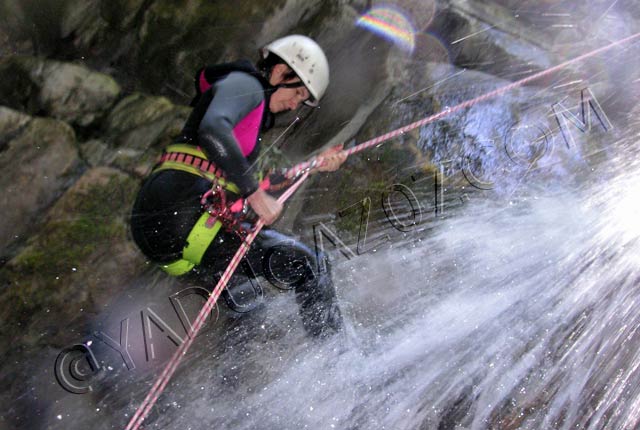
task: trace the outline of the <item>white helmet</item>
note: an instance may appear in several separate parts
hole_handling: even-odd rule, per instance
[[[298,35],[290,35],[285,37],[278,39],[265,46],[262,50],[262,54],[265,59],[271,53],[276,55],[286,62],[289,67],[299,76],[302,82],[309,91],[312,98],[304,103],[310,106],[317,106],[320,99],[324,94],[329,83],[329,67],[327,59],[321,47],[314,41],[306,36]]]

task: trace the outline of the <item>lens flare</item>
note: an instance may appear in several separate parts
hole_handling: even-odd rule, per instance
[[[405,15],[410,17],[415,29],[418,31],[423,31],[427,29],[435,16],[436,10],[436,0],[385,0],[383,1],[373,1],[373,6],[392,6],[397,9],[402,10]]]
[[[425,33],[423,34],[419,34],[416,38],[416,44],[414,56],[415,61],[438,63],[443,63],[452,64],[451,53],[447,47],[447,44],[435,34]]]
[[[361,17],[356,21],[356,25],[371,31],[381,36],[395,44],[404,50],[411,53],[415,47],[415,29],[411,22],[401,11],[391,7],[375,7]]]

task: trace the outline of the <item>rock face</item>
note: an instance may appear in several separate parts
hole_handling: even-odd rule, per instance
[[[0,203],[3,208],[3,222],[0,226],[0,242],[3,253],[10,243],[21,238],[24,233],[33,233],[32,227],[42,215],[42,211],[52,204],[72,182],[80,162],[77,151],[74,131],[68,124],[52,119],[34,118],[6,108],[0,108],[0,140],[2,144],[0,155],[0,167],[3,173],[0,179],[0,187],[3,191],[0,196]]]
[[[138,184],[132,177],[113,169],[101,167],[88,170],[43,216],[25,246],[0,269],[0,281],[3,287],[0,293],[0,312],[3,323],[0,329],[0,347],[7,358],[16,364],[6,368],[0,377],[3,388],[2,398],[17,398],[25,385],[38,386],[32,370],[36,368],[49,368],[54,364],[56,350],[77,342],[87,331],[92,319],[111,298],[123,292],[145,267],[144,260],[127,236],[128,215]],[[37,397],[13,404],[11,420],[21,426],[25,421],[41,428],[39,414],[28,414],[27,409],[45,407]],[[50,384],[44,393],[55,396]]]
[[[29,342],[34,343],[38,337],[30,338],[38,329],[49,330],[51,334],[64,333],[63,326],[96,311],[96,306],[103,302],[143,267],[143,259],[127,237],[128,216],[137,188],[137,181],[125,174],[113,169],[102,167],[88,170],[51,208],[43,218],[23,249],[0,270],[0,276],[6,284],[0,296],[3,312],[2,319],[7,323],[7,327],[22,327]],[[46,308],[51,318],[32,319]]]
[[[177,135],[190,112],[189,108],[175,106],[167,99],[163,97],[152,97],[144,94],[136,93],[121,100],[110,113],[105,122],[105,136],[114,147],[144,150],[152,146],[169,142],[158,142],[168,134]]]
[[[32,57],[13,56],[5,58],[0,64],[0,75],[4,76],[0,88],[0,99],[2,104],[33,114],[45,115],[84,127],[91,125],[108,111],[120,93],[120,86],[108,75],[91,71],[84,66]]]
[[[167,99],[163,97],[153,97],[139,93],[134,93],[120,101],[109,114],[105,121],[101,138],[106,143],[103,147],[97,146],[83,146],[83,153],[93,160],[92,165],[107,165],[114,166],[136,175],[142,176],[148,173],[155,162],[160,151],[171,142],[172,138],[178,135],[191,110],[187,107],[174,105]]]
[[[198,0],[183,4],[168,0],[92,0],[88,1],[70,0],[66,1],[46,0],[38,2],[28,1],[4,5],[7,15],[14,17],[10,21],[12,32],[8,45],[24,46],[24,53],[35,51],[42,56],[79,59],[83,57],[92,68],[107,71],[132,88],[155,94],[169,95],[183,103],[188,99],[192,86],[188,80],[196,69],[202,65],[240,56],[256,57],[258,47],[276,37],[291,31],[302,22],[313,20],[327,10],[340,5],[339,1],[316,1],[282,0],[270,2],[214,2]]]

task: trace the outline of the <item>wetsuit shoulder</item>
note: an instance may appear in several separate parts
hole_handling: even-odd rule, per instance
[[[220,125],[211,122],[221,118],[227,120],[230,124],[235,125],[250,112],[257,107],[264,101],[264,89],[260,81],[247,73],[241,72],[232,72],[226,78],[222,79],[214,84],[214,97],[200,125],[200,129]]]
[[[233,132],[235,126],[263,103],[265,99],[263,86],[258,79],[245,72],[232,72],[225,78],[214,84],[215,94],[200,124],[198,132],[199,143],[208,158],[222,169],[226,173],[228,178],[237,185],[243,195],[249,195],[257,189],[257,182],[253,176],[249,163],[243,154]]]

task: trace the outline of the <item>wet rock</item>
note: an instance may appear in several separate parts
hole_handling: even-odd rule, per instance
[[[51,335],[45,340],[59,346],[70,340],[65,338],[74,334],[63,331],[67,324],[80,324],[83,319],[94,312],[144,267],[144,260],[127,237],[128,218],[137,187],[137,181],[129,176],[111,168],[94,168],[86,172],[55,204],[46,214],[42,223],[23,250],[0,269],[0,278],[6,283],[0,297],[3,321],[26,329],[25,343],[39,342],[38,332],[42,330]],[[33,319],[35,313],[41,313],[41,318]]]
[[[34,57],[22,56],[4,57],[0,62],[0,74],[3,78],[0,82],[0,103],[11,108],[33,114],[39,111],[41,108],[38,95],[39,91],[38,84],[31,74],[31,70],[37,73],[42,67],[43,60],[38,59]]]
[[[264,3],[246,2],[192,2],[189,7],[177,7],[172,0],[155,0],[145,11],[137,30],[137,45],[139,49],[132,61],[138,68],[140,74],[146,76],[147,82],[143,83],[145,91],[163,94],[180,94],[189,96],[193,91],[192,76],[200,66],[242,57],[256,58],[256,51],[261,41],[255,40],[265,22],[288,2],[282,0]]]
[[[174,107],[170,101],[163,97],[155,97],[137,93],[122,99],[109,114],[105,124],[105,128],[110,141],[115,147],[125,147],[137,149],[144,149],[154,144],[156,140],[164,131],[166,126],[166,116],[171,114]]]
[[[173,105],[168,99],[161,97],[154,97],[142,94],[136,93],[120,101],[110,113],[105,124],[105,134],[104,139],[112,150],[101,159],[103,163],[115,166],[139,175],[144,175],[155,162],[160,151],[176,137],[180,132],[191,111],[189,107]]]
[[[5,77],[0,87],[0,94],[3,100],[8,106],[34,114],[42,114],[85,127],[92,124],[106,113],[120,94],[120,87],[110,76],[92,71],[81,65],[42,59],[34,57],[13,56],[5,59],[0,63],[0,74]]]
[[[108,145],[100,139],[93,139],[92,140],[82,143],[80,147],[80,152],[83,159],[92,167],[96,167],[107,164],[112,152]]]
[[[321,15],[331,13],[336,6],[335,2],[331,2],[315,0],[289,0],[281,3],[280,7],[274,9],[272,13],[267,16],[257,40],[258,46],[262,46],[270,42],[274,37],[274,32],[285,34],[289,33],[289,29],[292,29],[298,26],[300,22],[305,20],[308,22],[313,20],[324,21]]]
[[[544,34],[531,29],[519,22],[517,14],[494,3],[481,3],[465,0],[457,0],[452,2],[438,13],[429,27],[431,32],[443,38],[450,49],[452,59],[457,66],[479,70],[511,80],[517,80],[527,75],[547,68],[556,63],[552,55],[545,48],[551,42]]]
[[[3,222],[0,226],[0,241],[3,253],[9,243],[22,238],[23,234],[30,232],[33,224],[43,209],[49,206],[73,180],[80,163],[75,143],[75,134],[72,128],[65,123],[53,119],[32,118],[18,112],[3,108],[0,112],[0,140],[3,144],[0,154],[0,168],[3,172],[0,182],[0,187],[3,191],[0,197],[0,203],[3,208]]]
[[[9,141],[13,139],[20,130],[31,120],[30,116],[3,106],[0,106],[0,151],[4,150],[8,144]]]
[[[91,167],[108,166],[117,167],[141,177],[146,175],[149,171],[150,167],[151,157],[145,157],[145,151],[140,150],[123,148],[117,149],[112,148],[106,143],[100,140],[95,139],[81,144],[81,151],[82,157]],[[155,149],[148,152],[156,153]]]
[[[100,38],[103,32],[107,31],[109,24],[103,17],[101,5],[99,0],[83,1],[67,1],[60,17],[60,37],[63,38],[71,39],[75,46],[89,46],[94,41]]]
[[[529,182],[545,178],[547,182],[557,174],[553,168],[540,168],[546,164],[557,164],[560,159],[565,166],[575,164],[559,133],[554,133],[555,117],[550,111],[553,105],[567,96],[548,89],[525,87],[507,87],[510,82],[484,73],[467,70],[463,72],[450,66],[430,64],[427,73],[433,82],[438,82],[437,88],[406,99],[397,104],[396,114],[405,118],[405,123],[425,119],[433,114],[444,113],[441,117],[432,120],[420,127],[415,144],[431,160],[431,164],[444,172],[450,190],[465,193],[469,189],[497,195],[507,195],[517,188],[519,181],[526,177]],[[414,114],[422,105],[424,114],[419,117]],[[464,109],[456,107],[465,102],[470,102]],[[480,99],[477,98],[489,94],[493,96]],[[398,86],[399,91],[406,91],[404,87]]]
[[[117,0],[113,1],[91,0],[76,0],[66,2],[61,21],[61,37],[66,38],[71,38],[76,48],[88,48],[109,40],[109,33],[113,34],[113,30],[117,30],[120,37],[124,36],[123,32],[133,26],[145,0]]]
[[[125,148],[115,150],[111,157],[109,165],[116,166],[127,171],[135,174],[138,176],[146,176],[150,171],[153,162],[158,158],[153,155],[160,152],[155,150],[144,151],[140,150]],[[149,156],[145,157],[148,152]]]
[[[84,1],[26,0],[11,6],[8,15],[13,17],[15,31],[11,35],[10,44],[18,45],[26,41],[33,41],[32,53],[59,58],[83,58],[93,68],[110,73],[126,88],[170,96],[177,102],[186,103],[193,94],[192,76],[199,67],[241,57],[257,59],[257,48],[263,44],[289,32],[311,34],[309,27],[320,27],[327,24],[326,10],[344,7],[339,1],[318,1],[282,0],[271,2],[219,2],[193,1],[186,6],[170,0],[94,0]],[[47,14],[36,12],[45,9]]]
[[[5,31],[5,26],[1,26],[3,27],[0,27],[0,47],[2,47],[4,52],[9,43],[9,35],[7,31],[6,29]]]
[[[91,71],[83,66],[72,64],[46,61],[42,74],[43,79],[40,98],[46,112],[54,117],[83,126],[87,126],[91,124],[98,118],[105,114],[119,95],[120,88],[113,78],[107,75]]]

